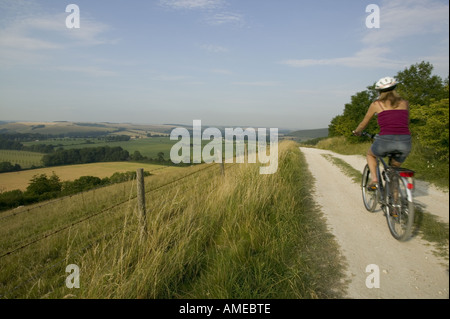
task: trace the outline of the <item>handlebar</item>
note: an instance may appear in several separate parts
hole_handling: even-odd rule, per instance
[[[375,134],[371,134],[365,131],[362,132],[358,135],[361,136],[365,136],[370,138],[371,139],[375,139],[373,138],[377,135]],[[353,135],[356,135],[354,130],[353,132],[352,130]]]

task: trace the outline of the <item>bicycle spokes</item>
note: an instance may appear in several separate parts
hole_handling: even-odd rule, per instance
[[[366,164],[366,166],[363,172],[362,184],[361,184],[363,199],[364,204],[366,209],[371,212],[374,212],[378,202],[378,198],[379,190],[369,190],[368,186],[371,182],[371,177],[369,168]]]
[[[386,217],[391,234],[397,239],[402,241],[408,239],[411,231],[413,220],[414,210],[413,204],[408,197],[405,182],[401,179],[397,177],[392,178],[390,183],[386,186]]]

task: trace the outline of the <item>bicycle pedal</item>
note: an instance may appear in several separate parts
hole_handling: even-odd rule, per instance
[[[399,217],[399,208],[401,208],[401,206],[399,205],[393,205],[393,210],[390,211],[390,215],[395,218]]]

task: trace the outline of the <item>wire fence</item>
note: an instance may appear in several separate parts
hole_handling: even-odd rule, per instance
[[[21,244],[16,248],[0,255],[0,260],[4,257],[14,253],[31,245],[53,236],[65,230],[82,223],[87,221],[97,216],[112,210],[113,209],[122,205],[129,202],[129,201],[137,198],[137,195],[135,195],[130,198],[128,198],[100,211],[83,218],[75,222],[71,223],[51,232],[44,235],[27,243]],[[154,188],[146,191],[145,194],[155,192],[168,186],[183,180],[194,175],[215,166],[208,166],[199,170],[188,174],[164,184]],[[40,207],[46,206],[50,204],[55,204],[55,200],[42,206]]]
[[[132,201],[137,198],[137,195],[131,195],[130,191],[130,196],[125,200],[121,201],[102,210],[66,225],[25,243],[21,243],[17,247],[6,252],[0,255],[0,260],[8,256],[10,256],[32,245],[52,237],[64,231],[72,228],[94,218]],[[40,277],[52,269],[62,264],[67,259],[64,256],[62,259],[46,267],[37,274],[25,280],[4,294],[0,294],[0,298],[4,298],[11,297],[11,293],[28,283]],[[166,183],[145,191],[145,194],[153,193],[163,189],[171,185],[184,181],[188,178],[215,167],[218,167],[215,165],[207,165],[207,166]],[[75,252],[73,256],[81,256],[82,253],[86,251],[96,243],[102,240],[113,237],[123,230],[118,228],[115,232],[106,234],[92,241]],[[237,165],[233,164],[222,168],[225,170]],[[54,200],[39,207],[46,206],[56,202]],[[134,179],[132,185],[134,185]]]
[[[106,187],[114,185],[114,184],[110,185],[103,185],[96,187],[92,188],[88,190],[65,196],[47,201],[43,203],[39,203],[32,205],[34,206],[23,208],[25,209],[19,210],[19,209],[24,207],[19,207],[11,210],[9,214],[8,215],[5,211],[5,216],[1,216],[0,218],[0,222],[5,219],[16,216],[23,213],[30,213],[30,212],[46,206],[52,205],[56,203],[60,202],[72,197],[81,195],[101,189],[103,189]],[[155,169],[151,171],[150,172],[150,173],[171,167],[173,166],[166,166],[164,167]]]

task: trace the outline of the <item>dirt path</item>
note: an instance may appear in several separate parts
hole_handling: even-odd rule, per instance
[[[330,154],[344,160],[358,170],[362,171],[365,164],[364,156],[345,156],[327,151],[310,148],[300,148],[306,158],[310,170],[315,179],[315,196],[325,216],[330,230],[335,236],[347,263],[347,275],[349,282],[347,293],[347,298],[364,299],[374,299],[378,298],[387,299],[428,299],[449,298],[449,281],[448,260],[433,255],[433,247],[426,241],[417,236],[404,243],[399,242],[391,236],[383,213],[379,210],[375,213],[368,213],[363,206],[359,184],[355,183],[320,154]],[[441,192],[425,183],[418,183],[416,194],[417,199],[426,211],[435,214],[448,223],[449,209],[448,193]],[[368,265],[376,265],[379,270],[379,288],[367,288],[366,279],[370,276],[374,276],[373,268],[366,271]]]

